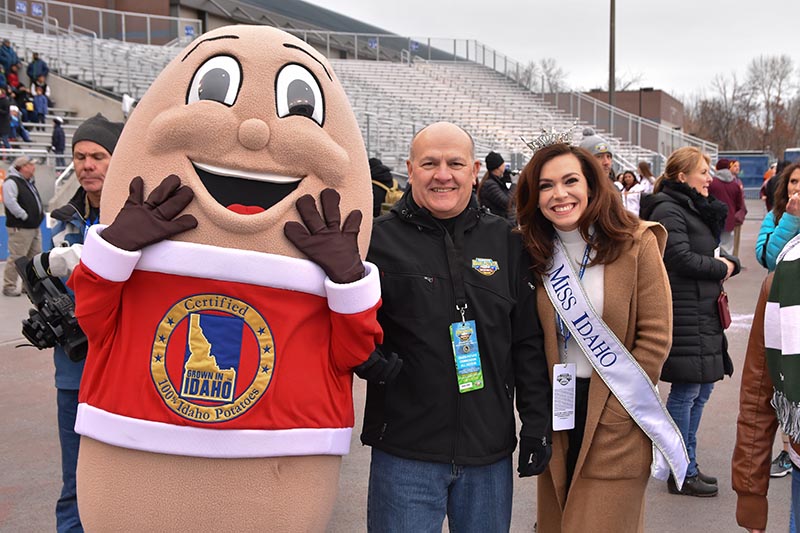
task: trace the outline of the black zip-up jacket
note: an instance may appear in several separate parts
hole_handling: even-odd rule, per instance
[[[384,331],[383,353],[397,352],[405,363],[396,379],[386,385],[369,384],[361,442],[402,458],[467,465],[488,465],[510,455],[516,446],[514,396],[522,423],[521,436],[540,438],[549,432],[551,392],[528,257],[519,238],[504,219],[479,210],[474,199],[462,214],[464,227],[463,251],[458,265],[463,275],[467,303],[466,320],[475,319],[485,388],[459,394],[449,326],[461,318],[455,307],[455,295],[448,262],[447,231],[428,211],[415,205],[409,189],[390,213],[375,220],[368,260],[379,266],[383,304],[377,316]],[[488,276],[495,261],[497,269]]]

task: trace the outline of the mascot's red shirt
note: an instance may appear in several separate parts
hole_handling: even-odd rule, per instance
[[[69,282],[76,292],[76,315],[89,340],[89,350],[80,390],[76,432],[112,445],[158,453],[219,458],[333,454],[347,454],[354,420],[352,397],[352,368],[366,360],[383,335],[375,317],[381,300],[377,267],[366,262],[367,276],[351,284],[334,284],[317,265],[309,261],[262,253],[166,240],[134,253],[115,248],[100,237],[101,225],[89,230],[81,261]]]

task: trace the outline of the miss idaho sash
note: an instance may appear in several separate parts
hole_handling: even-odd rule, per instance
[[[666,480],[671,469],[678,488],[682,486],[689,462],[687,452],[679,430],[663,404],[656,388],[640,365],[599,316],[591,305],[580,282],[574,272],[560,240],[557,236],[554,240],[553,269],[543,277],[547,294],[556,311],[595,370],[636,423],[653,443],[653,461],[650,475],[657,479]]]

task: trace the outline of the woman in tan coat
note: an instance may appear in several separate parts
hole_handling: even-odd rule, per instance
[[[639,532],[644,530],[644,497],[652,459],[651,441],[595,369],[572,335],[584,335],[559,320],[547,291],[541,288],[555,275],[556,249],[564,250],[590,305],[629,352],[642,371],[638,376],[652,392],[671,343],[671,294],[661,256],[667,238],[663,226],[638,220],[624,209],[611,182],[606,179],[594,158],[584,150],[564,144],[555,144],[539,149],[520,175],[517,200],[521,230],[538,276],[537,299],[539,318],[544,329],[547,358],[551,369],[558,368],[558,382],[566,381],[561,369],[571,365],[576,374],[574,428],[553,432],[553,454],[547,471],[538,478],[538,531],[544,533],[594,531],[599,532]],[[661,412],[661,430],[671,431],[670,422],[656,394],[653,402]]]

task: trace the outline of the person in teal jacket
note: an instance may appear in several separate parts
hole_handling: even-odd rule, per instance
[[[775,269],[778,256],[787,242],[800,233],[800,163],[795,163],[790,165],[781,173],[775,193],[775,204],[773,210],[768,213],[762,223],[756,245],[756,256],[759,263],[771,272]]]

